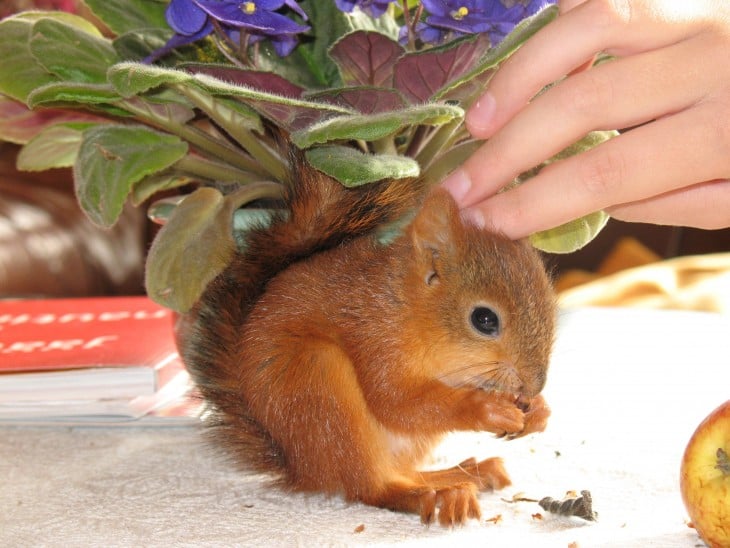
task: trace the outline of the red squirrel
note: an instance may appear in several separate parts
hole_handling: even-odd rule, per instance
[[[438,189],[427,192],[414,180],[384,181],[349,189],[299,160],[287,189],[286,212],[247,234],[245,250],[237,252],[231,264],[209,285],[191,315],[182,355],[201,392],[217,413],[219,438],[247,467],[274,473],[291,489],[343,495],[347,499],[394,510],[417,513],[424,523],[459,524],[481,515],[476,492],[511,484],[500,458],[469,460],[447,470],[422,472],[418,467],[443,435],[452,431],[486,431],[511,438],[544,429],[549,412],[541,395],[554,336],[555,306],[550,282],[538,253],[527,242],[515,242],[464,222],[448,192]],[[417,206],[415,216],[391,243],[382,243],[377,230],[403,218]]]

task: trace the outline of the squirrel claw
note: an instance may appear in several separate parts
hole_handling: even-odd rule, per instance
[[[540,432],[545,429],[550,411],[542,395],[539,395],[531,400],[527,400],[520,398],[514,401],[513,412],[515,409],[524,414],[522,417],[523,421],[520,428],[499,430],[501,431],[493,430],[497,439],[513,440],[531,433]]]
[[[432,524],[438,516],[439,525],[446,527],[452,527],[465,524],[468,519],[478,519],[482,516],[476,494],[477,490],[475,484],[467,482],[456,485],[432,490],[421,495],[421,504],[420,513],[421,521],[425,524]],[[438,513],[435,511],[438,506]]]
[[[509,440],[515,439],[531,433],[540,432],[544,431],[551,412],[542,395],[538,395],[530,401],[525,412],[524,419],[524,428],[519,432],[509,433],[505,439]]]

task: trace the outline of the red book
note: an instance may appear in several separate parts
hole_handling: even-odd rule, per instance
[[[154,395],[163,386],[183,371],[174,340],[172,313],[145,297],[106,297],[96,298],[34,300],[0,300],[0,404],[17,402],[79,401],[125,399]]]

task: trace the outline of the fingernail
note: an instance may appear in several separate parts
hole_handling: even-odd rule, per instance
[[[476,137],[484,137],[491,126],[496,112],[496,101],[494,97],[490,92],[486,92],[477,100],[467,112],[465,118],[466,125],[471,134]]]
[[[464,169],[457,168],[443,181],[441,186],[449,192],[457,203],[461,203],[471,188],[472,183],[468,175]]]
[[[464,220],[474,225],[478,228],[483,229],[486,227],[486,222],[483,214],[480,210],[468,208],[461,211],[461,215]]]

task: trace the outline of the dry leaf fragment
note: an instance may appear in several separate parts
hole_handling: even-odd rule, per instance
[[[525,502],[538,502],[538,500],[527,497],[524,492],[518,492],[511,497],[511,499],[507,499],[503,498],[501,500],[508,503]]]
[[[580,497],[574,498],[567,498],[563,500],[558,500],[548,497],[541,499],[538,503],[543,509],[549,512],[565,516],[575,516],[590,521],[596,521],[597,515],[592,508],[592,498],[589,490],[583,490]]]
[[[498,514],[494,516],[485,520],[487,522],[495,524],[495,525],[501,523],[502,519],[502,514]]]

